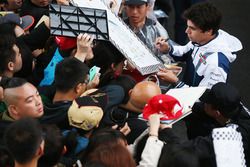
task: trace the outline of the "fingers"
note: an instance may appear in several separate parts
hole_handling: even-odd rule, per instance
[[[131,131],[130,127],[128,126],[127,121],[124,126],[119,129],[119,131],[125,135],[125,136],[129,134]],[[114,125],[113,124],[112,129],[117,129],[118,127],[117,123],[116,125]]]
[[[178,66],[172,65],[166,65],[166,69],[169,70],[171,70],[175,75],[179,75],[181,73],[182,69],[183,68]]]
[[[171,70],[165,70],[167,71],[163,70],[165,71],[160,71],[157,73],[157,77],[158,76],[163,80],[171,83],[175,83],[179,80],[175,73]]]
[[[166,38],[161,37],[157,37],[159,38],[156,38],[155,44],[161,43],[166,40],[164,39]]]
[[[172,128],[172,125],[164,124],[160,124],[160,129],[171,128]]]
[[[113,129],[117,129],[118,127],[118,125],[116,124],[111,127]]]
[[[125,136],[129,134],[131,131],[130,127],[128,126],[127,121],[124,126],[120,129],[120,133],[121,131]]]
[[[153,114],[149,116],[149,121],[150,125],[153,124],[159,124],[160,126],[160,119],[161,115],[157,114]]]
[[[169,40],[167,39],[162,37],[158,37],[155,42],[155,47],[160,50],[160,51],[164,53],[164,52],[168,52],[170,48],[167,42]]]
[[[77,36],[77,41],[80,42],[84,43],[86,46],[90,46],[92,44],[94,37],[93,36],[86,33],[82,34],[82,33]]]
[[[159,68],[159,72],[167,72],[169,70],[166,68]]]
[[[172,70],[181,70],[182,68],[182,67],[174,65],[170,65],[172,64],[168,65],[165,65],[167,69]]]

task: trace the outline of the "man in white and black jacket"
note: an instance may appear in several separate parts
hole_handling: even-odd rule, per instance
[[[185,85],[192,86],[205,86],[211,88],[215,83],[220,82],[226,82],[227,76],[229,72],[230,65],[236,58],[236,52],[242,49],[242,45],[240,41],[235,37],[222,30],[219,30],[222,16],[220,12],[210,3],[199,3],[193,6],[185,11],[183,16],[187,21],[187,27],[186,32],[190,40],[185,46],[176,45],[171,42],[167,42],[164,38],[158,38],[156,44],[160,51],[164,52],[168,52],[175,60],[179,61],[186,61],[186,70],[182,81],[179,80],[170,70],[162,69],[158,74],[159,77],[172,83],[177,87],[181,87]]]

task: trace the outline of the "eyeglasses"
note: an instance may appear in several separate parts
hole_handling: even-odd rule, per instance
[[[83,83],[88,84],[90,80],[89,81],[89,76],[87,74],[87,77],[84,81]]]

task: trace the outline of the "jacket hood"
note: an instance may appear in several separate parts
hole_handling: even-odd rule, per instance
[[[233,36],[222,30],[219,30],[218,33],[217,37],[208,43],[209,44],[204,45],[205,48],[209,48],[209,50],[220,52],[224,53],[227,57],[231,63],[232,62],[236,59],[236,53],[234,52],[240,51],[243,47],[239,39]]]

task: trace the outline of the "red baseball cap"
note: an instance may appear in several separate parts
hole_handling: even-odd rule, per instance
[[[151,114],[155,114],[155,113],[163,115],[163,117],[161,117],[161,120],[171,120],[179,118],[183,114],[182,109],[183,111],[183,107],[177,99],[169,95],[163,94],[159,94],[161,95],[157,95],[151,98],[147,104],[145,106],[143,110],[143,117],[144,119],[148,119],[148,118]]]
[[[55,40],[61,50],[66,50],[71,49],[76,47],[77,43],[77,39],[75,38],[66,37],[62,36],[57,36],[56,35]]]

